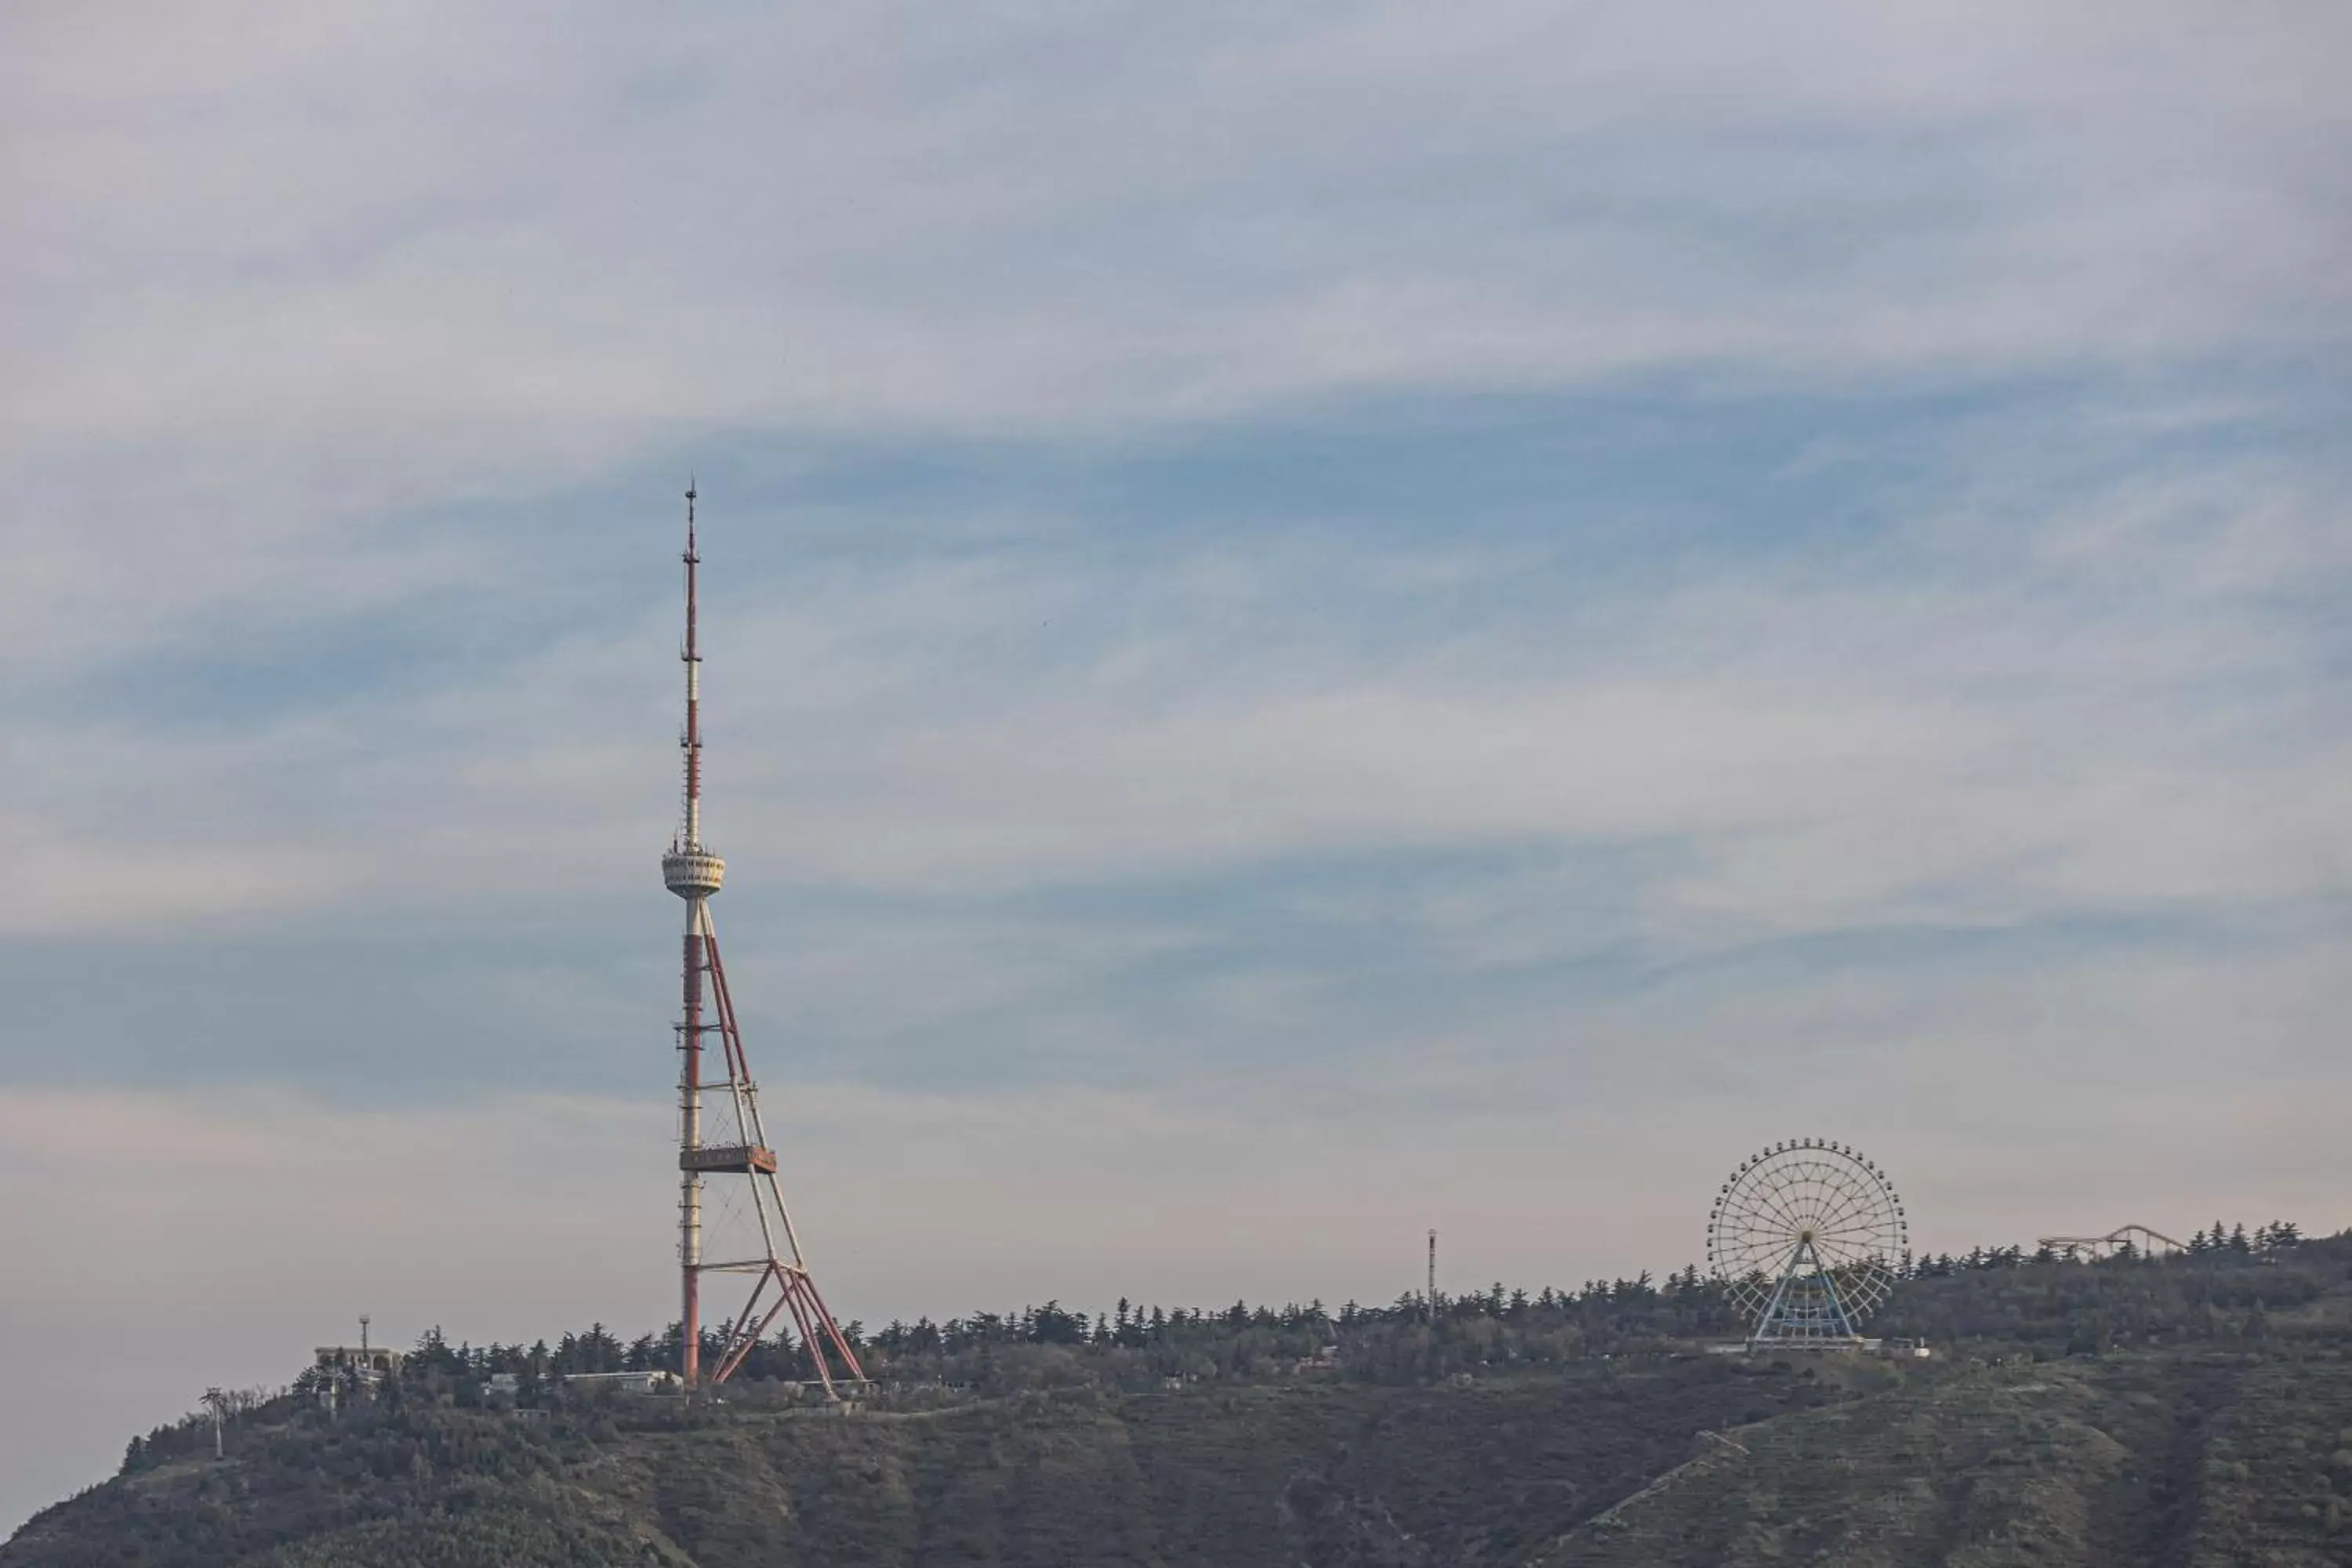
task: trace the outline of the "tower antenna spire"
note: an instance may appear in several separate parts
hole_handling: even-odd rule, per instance
[[[837,1382],[865,1382],[856,1353],[816,1290],[780,1188],[777,1156],[768,1143],[708,904],[723,885],[725,863],[702,842],[698,609],[699,556],[696,531],[697,488],[691,476],[687,491],[686,587],[685,690],[683,826],[662,862],[666,887],[687,903],[682,963],[682,1016],[678,1024],[681,1319],[681,1375],[688,1395],[726,1381],[743,1363],[780,1315],[790,1311],[803,1352],[828,1397],[838,1398]],[[748,1300],[711,1340],[712,1365],[704,1376],[699,1285],[706,1272],[754,1276]],[[719,1237],[718,1260],[707,1260],[702,1199],[708,1178],[742,1177],[751,1202],[734,1207],[737,1233]],[[723,1075],[705,1079],[705,1037],[716,1035]]]
[[[701,742],[698,720],[698,568],[699,563],[695,510],[698,490],[692,476],[684,496],[687,503],[687,535],[683,559],[686,575],[686,633],[682,658],[685,668],[685,727],[681,740],[684,773],[684,817],[681,847],[691,853],[700,848]]]

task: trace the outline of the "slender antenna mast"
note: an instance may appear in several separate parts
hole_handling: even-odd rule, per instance
[[[1437,1230],[1433,1228],[1428,1231],[1427,1245],[1427,1281],[1425,1298],[1425,1306],[1428,1321],[1434,1323],[1436,1302]]]
[[[683,559],[686,569],[686,638],[684,646],[686,727],[682,738],[684,771],[684,820],[682,847],[690,852],[700,849],[699,814],[700,785],[698,704],[698,552],[697,547],[695,510],[697,489],[692,478],[684,497],[687,502],[687,538]]]
[[[680,1099],[680,1161],[681,1371],[683,1386],[690,1393],[699,1382],[700,1333],[699,1303],[703,1185],[701,1079],[703,982],[708,967],[705,939],[709,928],[707,901],[723,884],[724,861],[704,851],[700,833],[700,741],[698,719],[698,574],[699,561],[695,524],[696,485],[691,476],[687,492],[687,534],[685,550],[686,637],[681,655],[685,674],[685,726],[680,738],[684,775],[683,830],[664,861],[665,883],[688,904],[683,945]]]
[[[681,1060],[678,1094],[681,1374],[687,1394],[722,1384],[736,1371],[780,1315],[789,1310],[804,1350],[827,1396],[837,1398],[836,1381],[865,1382],[856,1352],[815,1289],[780,1188],[777,1158],[767,1139],[708,903],[724,884],[725,862],[705,846],[701,833],[697,488],[690,478],[686,501],[685,724],[680,735],[684,777],[683,823],[662,863],[666,887],[687,903],[682,960],[681,1017],[676,1030]],[[756,1276],[749,1298],[713,1339],[714,1363],[705,1378],[699,1286],[706,1272]],[[719,1258],[706,1259],[703,1198],[707,1178],[742,1176],[751,1203],[720,1209]],[[720,1075],[704,1078],[707,1036],[716,1036]]]

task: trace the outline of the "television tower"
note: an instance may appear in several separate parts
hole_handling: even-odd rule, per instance
[[[680,1058],[679,1128],[682,1381],[688,1394],[726,1382],[780,1314],[789,1311],[828,1397],[839,1398],[837,1383],[866,1381],[857,1358],[815,1288],[786,1208],[748,1067],[708,904],[723,882],[724,862],[702,843],[700,818],[700,758],[695,487],[689,482],[687,501],[685,686],[683,827],[662,859],[665,885],[686,903],[681,1019],[676,1029]],[[730,1210],[757,1221],[719,1260],[706,1260],[703,1231],[706,1181],[739,1177],[745,1183]],[[701,1363],[700,1288],[703,1275],[751,1276],[751,1289],[740,1309],[724,1319],[714,1364],[705,1377]],[[706,1037],[716,1036],[720,1076],[706,1077]]]

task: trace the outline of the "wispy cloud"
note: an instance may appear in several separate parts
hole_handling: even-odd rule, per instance
[[[1696,20],[1502,5],[1442,18],[1409,5],[1196,15],[1178,28],[1141,8],[972,14],[951,28],[791,13],[704,19],[256,7],[247,20],[36,11],[14,18],[6,83],[26,196],[11,226],[8,420],[27,444],[5,478],[23,526],[68,511],[78,547],[5,617],[15,626],[100,575],[163,616],[176,595],[281,615],[338,576],[338,557],[303,545],[399,507],[541,493],[709,428],[1111,427],[1241,414],[1363,391],[1544,387],[1666,366],[1764,383],[2341,352],[2347,212],[2326,178],[2347,132],[2321,16],[2203,12],[1820,6]],[[307,563],[299,586],[251,557]],[[169,548],[200,529],[201,559]]]

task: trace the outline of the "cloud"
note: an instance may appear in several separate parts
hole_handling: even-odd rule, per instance
[[[1979,433],[1889,492],[1853,480],[1843,500],[1886,514],[1852,562],[1828,564],[1801,540],[1706,542],[1653,584],[1591,589],[1648,546],[1572,528],[1547,536],[1383,537],[1378,521],[1090,536],[1055,523],[926,552],[837,547],[719,577],[709,616],[710,829],[751,881],[897,898],[992,899],[1209,877],[1326,858],[1616,847],[1650,856],[1624,914],[1654,941],[1693,942],[1934,918],[1981,923],[2341,896],[2349,872],[2327,780],[2348,760],[2322,585],[2343,578],[2332,503],[2273,457],[2082,477],[2028,449],[1999,489],[1978,485]],[[26,855],[79,856],[87,874],[20,882],[0,916],[25,932],[372,903],[504,926],[571,893],[619,897],[638,887],[673,799],[671,608],[644,605],[651,581],[614,606],[619,630],[553,625],[505,657],[234,719],[162,723],[65,711],[35,718],[11,739],[16,839]],[[1958,499],[1914,523],[1906,493],[1948,474]],[[741,526],[715,520],[713,552],[741,551]]]
[[[1766,386],[2330,353],[2344,338],[2346,211],[2323,177],[2346,131],[2317,17],[2040,12],[1822,6],[1698,26],[1504,5],[1439,21],[1409,6],[1215,13],[1176,29],[1147,11],[979,12],[940,34],[804,11],[708,18],[257,7],[246,25],[26,12],[11,21],[10,122],[36,159],[10,231],[7,510],[35,559],[0,620],[52,643],[108,621],[118,637],[206,616],[299,619],[331,611],[354,538],[399,510],[561,493],[717,427],[795,432],[1118,430],[1282,411],[1373,392],[1551,388],[1677,368]]]

